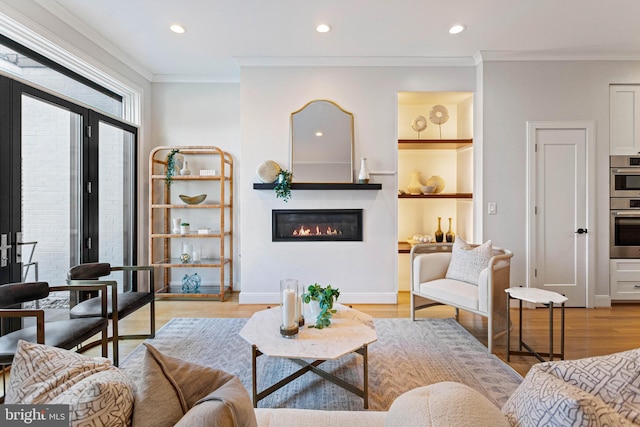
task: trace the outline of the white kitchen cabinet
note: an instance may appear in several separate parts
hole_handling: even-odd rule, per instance
[[[610,289],[612,301],[621,300],[640,300],[640,259],[610,259]]]
[[[610,85],[610,155],[636,155],[640,154],[640,85]]]

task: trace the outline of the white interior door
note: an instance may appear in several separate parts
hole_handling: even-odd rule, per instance
[[[528,233],[529,237],[528,272],[529,286],[557,292],[568,297],[567,307],[593,307],[593,268],[594,207],[589,205],[589,200],[593,200],[593,122],[528,122],[529,186]]]

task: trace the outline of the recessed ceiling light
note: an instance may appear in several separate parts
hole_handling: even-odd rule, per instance
[[[455,24],[457,25],[453,25],[449,30],[449,33],[452,34],[456,34],[460,33],[465,30],[466,26],[462,24]]]
[[[323,136],[323,132],[321,131],[317,131],[315,134],[315,136],[319,136],[317,137]]]
[[[331,31],[331,27],[329,25],[325,24],[321,24],[316,27],[316,31],[322,33],[326,33],[330,31]]]
[[[182,34],[186,32],[186,28],[179,24],[173,24],[168,28],[175,33]]]

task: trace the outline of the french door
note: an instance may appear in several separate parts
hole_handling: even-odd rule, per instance
[[[0,201],[0,259],[0,284],[36,279],[58,285],[65,283],[67,270],[73,265],[92,261],[108,262],[114,265],[130,265],[136,261],[136,217],[136,159],[137,129],[123,122],[11,79],[0,77]],[[130,287],[129,277],[114,277],[123,288]]]

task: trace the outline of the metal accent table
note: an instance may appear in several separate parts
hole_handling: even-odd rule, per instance
[[[295,339],[284,338],[280,335],[279,328],[281,321],[281,309],[277,307],[257,312],[250,318],[240,332],[240,336],[252,345],[252,386],[253,404],[256,408],[259,401],[307,372],[312,372],[352,393],[363,398],[364,408],[368,410],[368,345],[376,341],[377,337],[372,317],[366,314],[339,304],[334,304],[335,313],[330,327],[321,329],[302,327]],[[299,370],[260,392],[257,386],[257,358],[263,354],[272,357],[286,358],[301,366]],[[350,353],[357,353],[363,357],[363,388],[361,389],[319,368],[324,361],[337,359]],[[301,359],[314,359],[311,363]]]
[[[505,290],[507,294],[507,361],[510,361],[510,355],[523,355],[536,357],[539,361],[544,362],[543,357],[548,357],[550,361],[557,357],[564,361],[564,335],[565,313],[565,302],[569,299],[558,293],[546,290],[535,288],[513,287]],[[540,353],[533,350],[530,346],[523,342],[522,335],[522,302],[525,301],[545,305],[549,307],[549,353]],[[519,351],[511,350],[510,339],[510,299],[519,299]],[[553,334],[554,330],[553,321],[553,312],[554,304],[560,304],[561,310],[560,343],[560,353],[553,353]],[[523,347],[528,351],[523,351]]]

